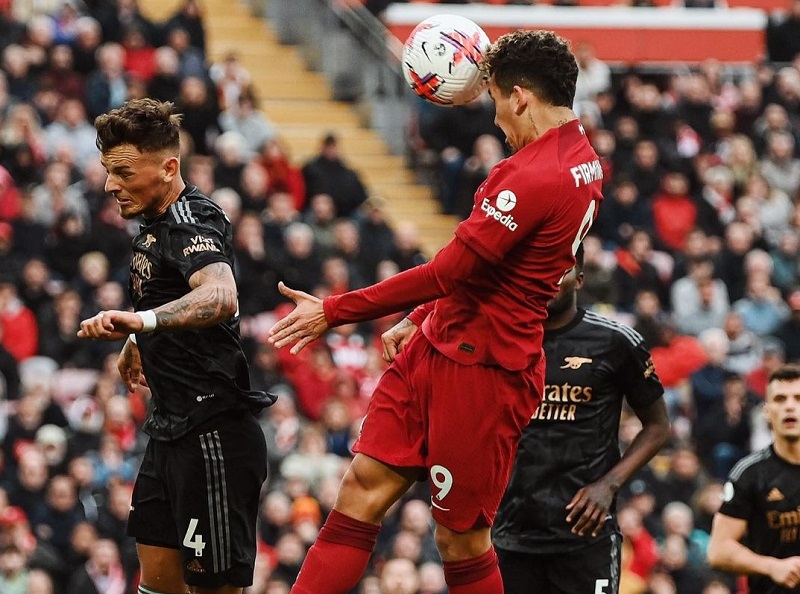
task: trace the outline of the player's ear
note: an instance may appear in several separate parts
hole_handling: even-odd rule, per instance
[[[515,115],[520,116],[525,110],[527,106],[527,100],[523,89],[520,86],[516,85],[512,88],[509,98],[510,106]]]
[[[584,283],[584,273],[580,270],[575,276],[575,289],[577,290],[581,289]]]
[[[164,181],[168,183],[173,181],[175,177],[179,175],[180,170],[180,166],[179,159],[175,156],[170,156],[165,159],[163,163],[163,167]]]

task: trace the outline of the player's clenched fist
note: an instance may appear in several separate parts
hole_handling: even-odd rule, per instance
[[[771,564],[769,574],[771,579],[778,584],[788,588],[795,588],[800,582],[800,556],[795,556],[783,559],[775,559]]]
[[[94,316],[82,321],[77,336],[83,338],[113,341],[127,338],[130,334],[142,331],[144,323],[141,317],[136,313],[116,310],[100,311]]]

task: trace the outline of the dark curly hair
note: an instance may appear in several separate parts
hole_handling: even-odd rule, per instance
[[[156,152],[167,149],[172,150],[177,154],[180,145],[179,134],[181,115],[174,113],[174,104],[170,102],[163,102],[148,98],[129,101],[122,106],[96,118],[94,124],[97,131],[96,145],[102,153],[122,144],[134,145],[140,152]]]
[[[577,63],[567,40],[553,32],[544,30],[526,31],[521,30],[500,36],[491,46],[484,61],[484,68],[505,96],[509,95],[515,85],[531,90],[544,101],[557,106],[573,107],[578,69]]]

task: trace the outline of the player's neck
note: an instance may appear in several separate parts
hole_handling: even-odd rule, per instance
[[[577,119],[576,115],[571,108],[562,106],[548,106],[538,110],[529,110],[529,132],[531,137],[531,141],[535,141],[551,129],[560,127],[570,121]]]
[[[185,188],[186,184],[181,177],[177,177],[170,187],[168,191],[164,196],[159,205],[156,216],[160,216],[166,212],[170,206],[178,200]]]
[[[789,463],[800,465],[800,441],[789,441],[785,439],[776,438],[773,443],[773,447],[778,456]]]
[[[577,308],[572,307],[566,310],[553,316],[548,315],[543,324],[544,330],[555,330],[563,327],[569,324],[574,319],[577,314]]]

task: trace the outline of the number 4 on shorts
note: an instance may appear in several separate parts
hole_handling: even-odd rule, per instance
[[[595,583],[595,590],[594,594],[608,594],[606,589],[609,585],[609,579],[597,579]]]
[[[201,557],[205,544],[201,535],[195,533],[198,523],[198,519],[191,518],[185,535],[183,541],[183,546],[193,549],[196,557]]]

